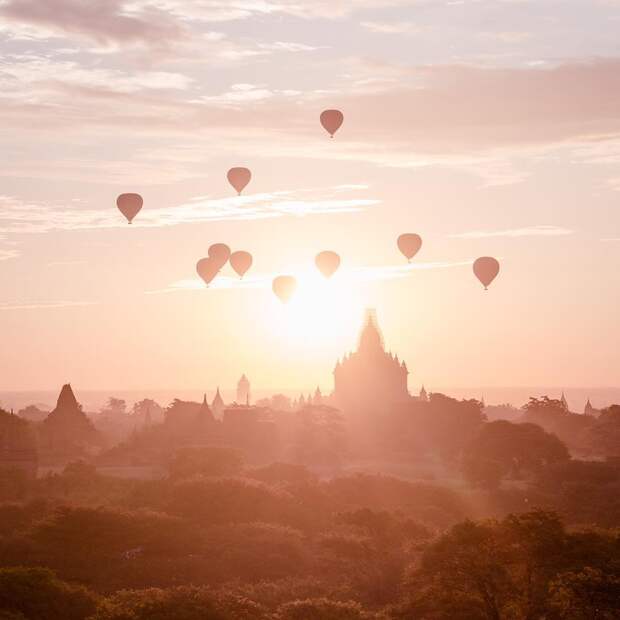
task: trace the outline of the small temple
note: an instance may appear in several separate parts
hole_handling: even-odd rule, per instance
[[[250,383],[248,379],[243,373],[237,385],[237,396],[236,403],[241,404],[250,405]]]

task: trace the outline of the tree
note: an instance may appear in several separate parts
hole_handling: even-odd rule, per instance
[[[228,476],[238,474],[241,470],[243,462],[243,457],[237,450],[221,447],[202,447],[198,448],[183,448],[176,452],[169,466],[170,477],[177,480],[197,476]]]
[[[92,620],[232,620],[233,616],[218,610],[209,591],[204,588],[190,587],[178,587],[169,589],[152,588],[144,590],[122,591],[115,594],[102,602]]]
[[[555,413],[566,413],[569,411],[561,399],[551,399],[546,395],[539,398],[534,397],[530,397],[527,403],[521,408],[528,413],[534,412]]]
[[[503,521],[467,522],[456,525],[424,551],[420,568],[414,571],[407,583],[409,596],[396,612],[395,618],[421,617],[426,619],[463,618],[475,620],[501,620],[512,618],[527,620],[558,617],[582,620],[586,618],[617,618],[620,605],[617,558],[619,541],[617,534],[606,534],[595,531],[567,533],[557,514],[540,510],[525,513],[508,515]],[[572,604],[582,611],[571,616]],[[601,616],[596,613],[591,610],[601,610]]]
[[[495,405],[487,405],[484,409],[484,413],[488,421],[492,422],[498,420],[516,421],[521,416],[523,412],[519,409],[510,404],[506,403],[505,404]]]
[[[536,472],[546,465],[569,460],[569,454],[565,445],[555,436],[546,432],[537,425],[527,423],[517,424],[500,420],[483,425],[478,434],[466,448],[463,460],[463,473],[472,484],[489,487],[497,486],[499,479],[508,475],[519,477],[525,472]]]
[[[488,458],[482,455],[466,454],[463,458],[462,467],[462,471],[465,478],[472,486],[480,487],[488,490],[499,489],[502,480],[509,470],[502,461],[492,458]]]
[[[22,498],[28,490],[28,482],[36,477],[38,458],[36,442],[31,423],[11,413],[6,412],[0,409],[0,500],[12,500]]]
[[[245,472],[245,476],[252,479],[259,480],[268,484],[289,483],[295,484],[310,483],[316,483],[317,477],[305,467],[301,465],[279,462],[275,462],[268,465],[249,470]]]
[[[593,449],[596,454],[609,457],[620,457],[620,405],[612,405],[602,410],[600,415],[592,427],[590,431]]]
[[[110,413],[114,415],[124,415],[126,412],[126,402],[125,400],[113,397],[110,397],[108,400],[104,411]]]
[[[286,603],[278,608],[278,618],[282,620],[363,620],[366,616],[360,604],[352,601],[345,602],[335,601],[324,598],[314,599],[299,600]]]
[[[494,522],[480,523],[466,521],[455,526],[426,550],[423,554],[421,568],[413,574],[408,583],[410,598],[402,610],[404,618],[412,617],[433,618],[465,617],[474,620],[483,619],[500,620],[513,595],[513,588],[507,566],[507,553],[500,545],[496,535],[498,525]]]
[[[557,573],[566,567],[568,559],[566,551],[568,540],[562,523],[555,513],[537,510],[517,515],[508,515],[501,523],[497,531],[499,544],[506,551],[508,572],[516,595],[515,602],[521,609],[522,617],[529,619],[545,617],[548,611],[548,602],[549,584]]]
[[[463,449],[477,432],[485,420],[482,410],[482,402],[475,400],[465,400],[459,401],[439,393],[432,393],[428,403],[423,403],[425,415],[424,425],[429,433],[431,441],[445,462],[453,462],[459,458]]]
[[[292,407],[290,398],[282,394],[276,394],[268,398],[264,398],[257,401],[256,404],[257,407],[263,407],[269,409],[273,411],[286,412],[291,411]]]
[[[620,577],[606,573],[599,569],[585,566],[581,571],[561,573],[551,584],[551,594],[552,606],[558,611],[560,618],[567,620],[614,620],[620,617]]]
[[[24,618],[31,620],[83,620],[92,614],[95,609],[95,597],[84,588],[70,585],[56,578],[50,570],[39,568],[0,568],[0,608],[14,615],[15,618]]]
[[[159,423],[163,421],[164,413],[164,409],[154,400],[146,398],[135,403],[132,408],[132,416],[138,420],[142,424]]]
[[[44,420],[47,416],[49,414],[49,410],[45,410],[35,405],[30,405],[18,411],[18,415],[19,417],[32,422],[40,422]]]
[[[346,447],[346,438],[342,415],[338,410],[331,407],[320,405],[309,405],[297,412],[297,433],[294,450],[296,458],[300,464],[336,468],[340,466]]]
[[[539,398],[530,398],[528,403],[523,406],[524,413],[522,421],[537,424],[547,431],[556,435],[574,454],[586,454],[590,452],[588,429],[594,424],[595,420],[592,416],[586,416],[569,412],[562,401],[543,396]]]

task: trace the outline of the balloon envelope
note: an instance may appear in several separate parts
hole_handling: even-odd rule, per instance
[[[208,286],[215,277],[219,273],[220,267],[212,258],[202,258],[197,262],[196,269],[198,274]]]
[[[322,111],[320,117],[320,121],[325,130],[329,133],[331,138],[341,126],[343,122],[344,117],[341,111],[333,109]]]
[[[480,257],[474,262],[473,267],[474,273],[478,279],[484,286],[486,291],[487,288],[499,273],[500,265],[496,259],[492,257]]]
[[[288,276],[279,276],[274,279],[272,283],[272,290],[283,303],[287,303],[295,292],[297,285],[296,279],[292,276]]]
[[[118,196],[117,201],[117,207],[127,219],[130,225],[132,221],[142,208],[143,204],[143,199],[139,194],[133,193],[125,193]]]
[[[238,193],[240,195],[243,189],[247,186],[251,179],[251,172],[248,168],[242,167],[235,167],[228,170],[227,177],[229,182]]]
[[[336,272],[340,265],[340,258],[338,254],[332,251],[323,251],[318,254],[315,259],[315,263],[320,272],[327,278],[329,278]]]
[[[398,247],[402,254],[410,261],[419,251],[422,245],[422,240],[419,235],[412,233],[407,233],[399,236],[397,242]]]
[[[249,252],[243,251],[236,251],[230,255],[230,263],[235,272],[242,278],[252,265],[253,260],[252,256]]]
[[[231,252],[230,248],[225,244],[221,243],[217,243],[210,246],[208,252],[209,258],[213,260],[216,265],[218,265],[218,269],[224,266],[228,260],[230,256]]]

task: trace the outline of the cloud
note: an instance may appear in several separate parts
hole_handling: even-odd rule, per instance
[[[532,33],[520,31],[501,31],[497,32],[486,32],[481,34],[482,37],[496,41],[498,41],[509,44],[514,43],[521,43],[532,38]]]
[[[16,303],[6,303],[0,302],[0,311],[19,310],[51,309],[87,306],[95,305],[99,302],[87,301],[60,301],[56,302],[52,302]]]
[[[176,130],[192,134],[196,129],[238,131],[246,136],[248,129],[272,132],[272,141],[280,134],[301,133],[316,135],[316,109],[336,100],[345,113],[345,123],[341,132],[347,138],[336,143],[333,150],[350,145],[353,152],[364,142],[373,153],[388,152],[397,147],[411,153],[460,153],[516,145],[541,145],[583,139],[598,140],[620,134],[620,59],[579,64],[568,64],[553,68],[497,69],[470,67],[462,65],[400,68],[395,82],[384,83],[378,90],[317,93],[307,92],[295,106],[284,96],[273,97],[271,103],[242,116],[234,112],[212,111],[206,106],[188,102],[134,98],[126,102],[127,112],[121,119],[97,114],[94,101],[87,101],[91,120],[84,114],[84,122],[96,124],[122,122],[133,125],[142,123],[152,127],[169,127],[177,119]],[[354,80],[369,79],[384,72],[381,66],[371,65]],[[152,111],[146,117],[141,111],[145,107]],[[172,116],[170,105],[178,112]]]
[[[370,32],[384,34],[416,34],[422,31],[421,27],[411,22],[404,21],[392,22],[365,21],[360,23],[361,26]]]
[[[357,268],[341,269],[331,280],[335,282],[339,280],[347,283],[380,281],[409,277],[413,272],[430,270],[469,266],[473,263],[473,259],[455,261],[442,261],[409,263],[399,265],[377,266],[366,266]],[[259,274],[241,279],[224,275],[218,275],[209,286],[208,290],[252,289],[270,288],[274,278],[282,272],[267,274]],[[166,288],[148,291],[144,292],[148,294],[156,294],[171,293],[183,291],[202,291],[206,288],[204,283],[199,277],[177,280]],[[301,286],[315,276],[314,272],[293,270],[287,273],[296,277]]]
[[[266,88],[266,85],[258,85],[243,83],[233,84],[228,91],[217,95],[205,95],[194,101],[205,104],[219,104],[225,106],[235,106],[250,102],[256,103],[277,97],[295,97],[301,95],[301,91],[293,90],[273,90]]]
[[[65,261],[53,261],[46,264],[47,268],[53,267],[70,266],[86,264],[87,261],[83,260],[67,260]]]
[[[221,93],[205,92],[192,82],[190,92],[185,93],[181,79],[176,90],[156,90],[168,77],[133,82],[130,76],[90,75],[87,69],[65,82],[43,81],[47,66],[44,61],[39,69],[27,66],[5,82],[0,99],[0,111],[5,121],[21,131],[20,138],[42,128],[65,139],[79,140],[85,131],[99,132],[105,141],[112,131],[131,130],[133,136],[145,136],[162,144],[171,138],[186,149],[210,142],[220,153],[237,152],[241,146],[266,158],[313,158],[367,162],[382,166],[410,168],[429,166],[452,167],[483,178],[487,186],[520,182],[525,176],[516,159],[522,156],[526,165],[532,162],[531,153],[546,157],[550,148],[579,149],[574,156],[591,163],[608,162],[619,155],[606,152],[608,145],[620,139],[620,60],[602,60],[542,68],[486,68],[457,65],[449,66],[391,67],[382,63],[346,62],[347,77],[334,72],[338,80],[318,91],[280,90],[265,82],[251,83],[240,81]],[[327,144],[317,122],[318,111],[334,104],[344,111],[345,122],[336,139]],[[140,158],[104,162],[109,173],[146,163],[152,156],[142,153]],[[55,171],[64,165],[75,175],[91,162],[56,160]],[[122,92],[112,92],[105,82],[116,79]],[[25,174],[15,169],[20,163],[10,163],[4,174]],[[157,168],[171,174],[164,155]],[[49,165],[40,170],[30,161],[30,168],[46,176]],[[61,81],[63,71],[60,66],[51,72]],[[153,177],[155,166],[139,177]],[[67,77],[77,68],[65,64]],[[29,81],[31,71],[38,77]]]
[[[315,51],[319,49],[325,49],[320,47],[312,46],[306,44],[291,42],[277,41],[273,43],[258,43],[258,48],[269,51],[298,52],[304,52]]]
[[[380,200],[369,198],[342,198],[342,188],[333,188],[326,190],[308,190],[286,191],[223,198],[197,197],[178,206],[151,208],[146,205],[134,222],[133,226],[146,228],[172,226],[196,222],[250,220],[291,216],[305,216],[321,214],[348,213],[357,212],[378,204]],[[108,209],[88,209],[81,206],[68,207],[54,204],[28,203],[9,196],[0,196],[0,233],[42,233],[57,230],[75,230],[100,229],[124,227],[126,223],[112,203]]]
[[[114,69],[98,68],[87,68],[74,61],[55,61],[40,55],[24,54],[0,57],[0,86],[2,90],[1,98],[21,96],[30,89],[28,96],[31,102],[39,101],[47,101],[50,84],[55,84],[98,89],[120,93],[130,94],[143,90],[185,90],[191,83],[193,78],[177,73],[158,71],[146,71],[130,73]]]
[[[122,0],[9,0],[0,6],[0,17],[9,23],[15,22],[18,26],[25,25],[38,32],[40,38],[56,35],[76,35],[88,38],[105,45],[114,44],[145,44],[156,47],[163,46],[182,37],[183,31],[178,21],[172,18],[169,14],[147,5],[135,12],[128,10],[128,4]]]
[[[449,235],[452,238],[473,239],[499,237],[511,237],[516,238],[520,237],[563,236],[574,234],[574,231],[569,229],[555,226],[539,225],[527,227],[501,230],[487,231],[472,231]]]
[[[256,16],[275,15],[287,15],[302,19],[313,19],[322,18],[331,19],[345,17],[359,11],[409,5],[420,2],[425,0],[356,0],[352,2],[348,0],[306,0],[300,1],[284,0],[195,0],[191,2],[187,0],[136,0],[132,3],[136,6],[154,6],[173,14],[184,20],[203,20],[209,22],[228,21],[252,18]]]
[[[7,260],[18,257],[20,254],[18,251],[9,249],[0,249],[0,261]]]
[[[607,180],[607,184],[612,190],[616,191],[620,191],[620,177],[615,177]]]
[[[142,46],[148,48],[169,48],[190,37],[195,31],[194,24],[202,22],[225,22],[269,15],[288,15],[303,19],[330,18],[340,18],[359,10],[406,4],[405,0],[359,0],[354,4],[341,0],[306,0],[302,3],[288,0],[167,0],[6,0],[0,6],[0,29],[12,38],[29,40],[59,37],[77,37],[90,40],[106,47]],[[298,43],[276,42],[275,46],[293,51],[301,51],[309,47]]]

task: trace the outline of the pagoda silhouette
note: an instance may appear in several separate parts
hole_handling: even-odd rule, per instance
[[[412,401],[407,387],[409,373],[405,362],[399,360],[398,356],[386,351],[382,334],[377,322],[376,311],[367,309],[364,323],[360,334],[357,350],[338,361],[334,370],[334,402],[344,413],[367,413],[388,410],[394,406]]]

